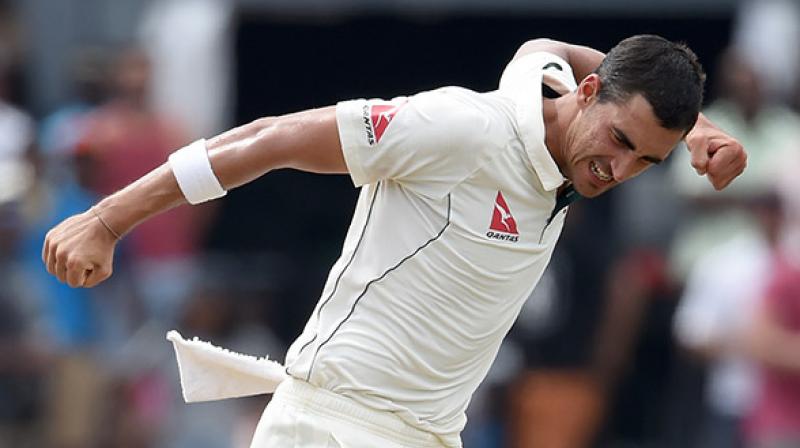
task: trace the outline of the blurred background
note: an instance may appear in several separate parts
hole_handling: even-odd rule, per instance
[[[317,300],[328,270],[337,257],[358,194],[347,177],[277,171],[209,205],[179,208],[139,227],[120,244],[113,279],[92,290],[71,290],[49,277],[40,261],[41,243],[48,228],[155,167],[175,148],[250,120],[361,97],[389,97],[450,85],[493,91],[506,64],[523,41],[542,36],[607,50],[629,34],[654,33],[690,44],[708,71],[706,114],[743,142],[750,155],[748,171],[721,194],[694,173],[683,147],[669,161],[602,197],[574,204],[554,259],[507,338],[490,373],[472,401],[463,437],[466,448],[697,447],[800,447],[800,178],[800,89],[800,3],[792,0],[664,0],[660,1],[500,0],[1,0],[0,5],[0,447],[32,447],[246,447],[268,396],[188,406],[181,401],[176,365],[164,333],[173,328],[246,353],[269,356],[280,361]]]

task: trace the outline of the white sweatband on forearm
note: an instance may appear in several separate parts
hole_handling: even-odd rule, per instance
[[[172,153],[168,158],[171,169],[184,196],[189,203],[193,205],[209,201],[227,195],[225,191],[211,168],[204,139],[200,139]]]

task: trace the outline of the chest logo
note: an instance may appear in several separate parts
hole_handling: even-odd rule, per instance
[[[505,199],[500,191],[498,191],[495,201],[489,230],[486,234],[487,237],[506,241],[517,242],[519,238],[519,233],[517,229],[517,224]]]

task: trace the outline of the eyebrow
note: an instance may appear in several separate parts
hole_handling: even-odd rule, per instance
[[[636,147],[630,140],[624,132],[617,127],[613,126],[612,128],[620,142],[633,151],[636,151]],[[663,160],[657,157],[645,155],[641,157],[648,162],[655,164],[660,164]]]

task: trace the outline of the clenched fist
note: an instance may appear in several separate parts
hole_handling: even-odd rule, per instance
[[[691,154],[691,164],[700,175],[706,175],[713,186],[716,190],[722,190],[746,168],[747,156],[742,145],[734,138],[727,134],[701,115],[695,126],[685,138],[686,144]]]
[[[100,218],[96,210],[91,209],[83,213],[70,217],[59,224],[47,233],[43,246],[42,257],[48,272],[57,277],[59,281],[66,283],[72,287],[92,287],[111,276],[114,250],[118,239]]]

